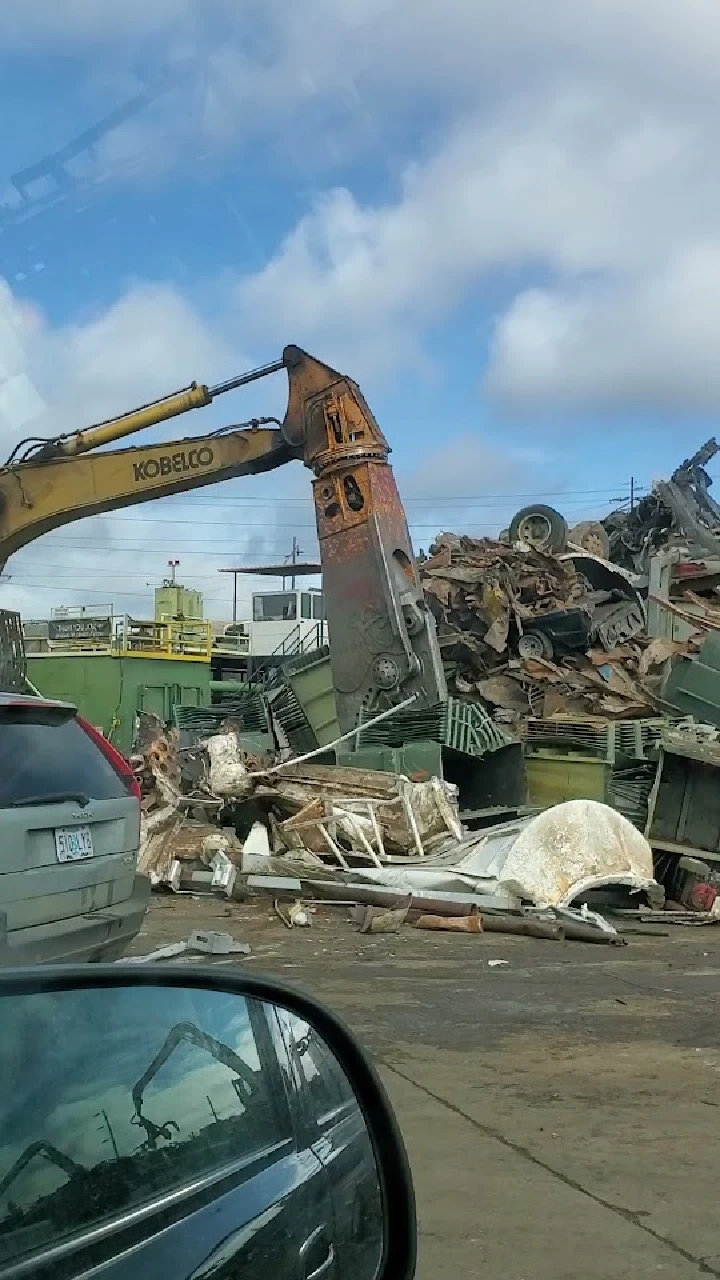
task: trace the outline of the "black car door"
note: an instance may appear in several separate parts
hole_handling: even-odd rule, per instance
[[[327,1172],[332,1202],[333,1242],[339,1280],[374,1280],[382,1258],[383,1214],[374,1153],[364,1117],[351,1087],[339,1065],[315,1031],[305,1022],[289,1011],[278,1009],[277,1014],[283,1037],[292,1056],[298,1087],[298,1102],[314,1150]]]
[[[180,1042],[145,1089],[140,1127],[129,1128],[125,1087],[120,1104],[111,1064],[85,1064],[73,1056],[73,1044],[82,1037],[58,1042],[55,1084],[48,1104],[33,1110],[0,1103],[0,1276],[61,1280],[91,1275],[99,1280],[253,1280],[265,1276],[278,1280],[332,1280],[332,1270],[321,1270],[332,1253],[318,1228],[333,1219],[326,1170],[291,1106],[296,1086],[286,1054],[277,1048],[273,1011],[255,1001],[232,996],[232,1033],[219,1048],[243,1060],[233,1072],[218,1054],[217,1028],[226,1020],[211,1021],[212,1003],[222,998],[214,992],[181,1011],[186,1021],[176,1022],[180,993],[172,992],[175,1007],[165,1015],[171,1031],[192,1026],[193,1043]],[[143,1068],[167,1035],[160,1000],[143,1012],[151,1053],[144,1052]],[[29,1060],[24,1068],[29,1095],[39,1096]],[[104,998],[103,991],[88,991],[82,999]],[[122,1079],[135,1080],[138,1073],[134,1064]],[[213,1035],[214,1057],[203,1046]],[[81,1088],[77,1079],[87,1065]]]

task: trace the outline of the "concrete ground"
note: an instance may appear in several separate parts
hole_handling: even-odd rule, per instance
[[[667,936],[631,937],[625,949],[489,935],[434,934],[406,928],[397,936],[360,936],[342,908],[319,908],[312,929],[286,930],[264,902],[252,906],[170,896],[155,896],[135,953],[184,937],[196,927],[226,930],[253,947],[248,969],[266,971],[316,994],[344,1016],[379,1064],[407,1143],[416,1184],[420,1242],[418,1280],[431,1280],[445,1270],[457,1280],[641,1280],[664,1276],[677,1280],[720,1275],[720,1144],[715,1130],[720,1106],[720,927],[666,928]]]

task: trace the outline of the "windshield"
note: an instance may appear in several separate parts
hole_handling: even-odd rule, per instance
[[[45,801],[50,802],[67,798],[97,800],[119,799],[127,796],[127,790],[122,780],[71,714],[50,710],[0,707],[0,808]]]
[[[253,614],[255,622],[270,621],[283,621],[294,620],[297,615],[297,599],[294,591],[276,594],[257,596],[253,597]]]

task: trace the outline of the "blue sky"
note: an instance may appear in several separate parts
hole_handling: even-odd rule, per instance
[[[493,534],[531,495],[552,502],[572,520],[605,513],[612,501],[668,472],[713,433],[720,388],[720,241],[714,228],[720,185],[714,159],[720,17],[715,4],[690,0],[691,21],[681,22],[670,0],[586,0],[582,16],[564,0],[547,0],[542,23],[532,0],[427,0],[420,10],[405,0],[311,0],[294,12],[275,0],[240,7],[227,0],[124,0],[36,0],[29,17],[19,0],[6,0],[5,30],[0,35],[0,111],[12,124],[0,144],[0,445],[8,450],[29,425],[40,433],[81,426],[191,381],[212,381],[273,358],[292,340],[359,380],[389,440],[416,547],[442,528]],[[169,558],[180,558],[182,577],[206,590],[209,612],[222,617],[229,593],[216,568],[284,553],[296,532],[306,553],[315,553],[308,476],[296,468],[67,527],[19,553],[6,568],[5,598],[37,617],[57,603],[113,597],[118,608],[141,613]],[[284,408],[284,382],[280,378],[155,432],[165,439]],[[140,95],[147,101],[67,162],[62,185],[38,177],[20,195],[18,176]]]

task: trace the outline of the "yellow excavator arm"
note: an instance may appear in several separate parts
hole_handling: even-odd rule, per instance
[[[242,426],[226,428],[210,435],[115,451],[96,452],[108,444],[198,408],[206,407],[219,397],[284,368],[282,359],[211,386],[194,382],[188,387],[120,416],[74,432],[47,439],[30,437],[18,443],[0,473],[0,570],[10,555],[40,535],[82,517],[110,511],[240,476],[273,469],[295,456],[284,441],[278,419],[260,418]],[[274,422],[276,429],[266,429]]]
[[[187,1042],[207,1051],[215,1059],[235,1073],[242,1086],[242,1091],[246,1098],[251,1098],[258,1086],[258,1076],[236,1052],[222,1042],[203,1031],[193,1023],[188,1021],[177,1024],[171,1029],[157,1053],[143,1074],[133,1087],[132,1096],[135,1113],[141,1116],[145,1091],[151,1081],[180,1044]]]
[[[62,1170],[70,1180],[78,1174],[83,1174],[87,1172],[86,1168],[60,1150],[49,1142],[41,1140],[29,1144],[21,1154],[10,1169],[0,1181],[0,1200],[4,1197],[11,1185],[30,1162],[37,1156],[41,1156]]]
[[[0,569],[9,556],[40,535],[81,518],[122,508],[240,476],[256,474],[284,464],[293,456],[279,428],[257,425],[205,436],[186,438],[159,444],[101,452],[87,452],[19,463],[0,470]]]
[[[420,707],[444,702],[447,692],[434,621],[425,603],[405,516],[388,458],[390,449],[358,386],[352,380],[293,345],[286,347],[281,359],[212,387],[197,384],[119,418],[49,440],[29,439],[19,443],[0,474],[0,569],[12,553],[44,533],[82,517],[137,504],[236,477],[269,471],[297,457],[311,470],[338,719],[344,733],[377,712],[412,697]],[[284,369],[288,379],[288,404],[283,422],[265,418],[203,436],[135,448],[104,450],[106,444],[213,401],[220,395]]]

